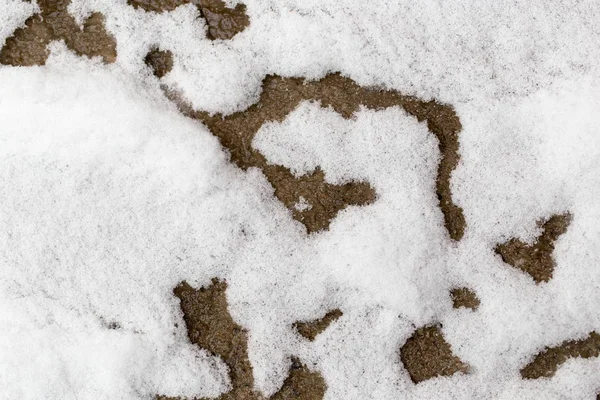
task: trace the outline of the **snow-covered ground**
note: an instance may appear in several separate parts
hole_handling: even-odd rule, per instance
[[[145,399],[158,393],[174,396],[216,396],[228,389],[227,369],[222,361],[189,343],[173,287],[184,280],[198,287],[216,277],[228,280],[230,313],[250,333],[249,350],[257,388],[267,395],[277,392],[287,374],[289,355],[297,355],[320,371],[329,387],[325,399],[593,399],[600,389],[600,358],[568,360],[551,379],[523,380],[519,372],[540,350],[600,330],[600,7],[599,1],[361,2],[350,0],[245,0],[251,25],[229,41],[209,41],[194,7],[186,4],[167,14],[144,13],[119,0],[73,0],[69,10],[80,22],[93,10],[105,14],[107,30],[116,37],[118,57],[114,65],[74,55],[60,41],[53,44],[46,67],[0,67],[0,399]],[[200,123],[184,117],[164,96],[143,58],[153,45],[174,52],[174,69],[162,81],[181,90],[197,109],[226,113],[242,110],[257,100],[262,79],[269,74],[317,79],[337,70],[362,85],[376,85],[453,105],[461,121],[460,162],[452,177],[453,199],[464,211],[467,223],[464,239],[455,243],[448,237],[434,189],[439,153],[435,137],[420,123],[397,107],[382,111],[362,110],[350,121],[313,103],[304,103],[283,122],[266,124],[253,143],[269,160],[303,174],[320,165],[331,183],[359,177],[377,190],[378,200],[370,206],[346,208],[332,223],[329,231],[309,235],[274,196],[272,187],[258,169],[236,169],[214,136]],[[417,327],[438,321],[455,354],[471,366],[471,372],[413,384],[399,359],[398,350]],[[557,265],[551,282],[536,285],[528,275],[502,262],[493,247],[515,236],[531,243],[540,232],[535,222],[566,211],[574,216],[567,232],[558,240],[554,254]],[[33,13],[36,3],[2,0],[0,7],[0,44]],[[345,315],[311,343],[299,339],[290,326],[294,321],[315,319],[337,306]],[[476,311],[452,308],[449,290],[464,286],[474,289],[482,303]]]

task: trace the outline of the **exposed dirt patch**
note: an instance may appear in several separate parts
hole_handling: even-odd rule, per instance
[[[319,81],[309,81],[299,78],[285,78],[277,76],[267,76],[264,80],[259,101],[244,111],[228,115],[217,114],[212,116],[205,112],[193,110],[178,94],[165,88],[166,95],[177,104],[185,115],[202,121],[230,153],[232,161],[244,170],[253,167],[260,168],[275,189],[275,195],[292,213],[293,217],[304,225],[309,233],[326,230],[339,211],[350,205],[368,205],[376,199],[375,190],[366,182],[351,182],[341,185],[333,185],[325,182],[323,170],[317,169],[311,174],[297,178],[286,167],[269,164],[263,155],[251,147],[254,136],[264,123],[272,121],[281,122],[303,101],[316,101],[323,107],[330,107],[345,118],[351,118],[361,105],[369,109],[380,110],[395,106],[401,107],[420,121],[426,120],[429,130],[438,138],[439,146],[442,155],[438,170],[436,185],[439,202],[450,237],[455,240],[460,240],[464,234],[465,222],[462,209],[453,203],[450,188],[450,177],[459,160],[459,148],[458,137],[461,127],[459,119],[451,106],[441,104],[435,101],[425,101],[393,91],[376,88],[363,88],[350,79],[337,73],[328,75]],[[306,207],[295,207],[302,202]]]
[[[467,288],[458,288],[451,291],[451,295],[453,302],[453,307],[456,309],[463,307],[468,308],[475,310],[479,307],[480,301],[477,296],[476,293]]]
[[[229,312],[226,295],[227,283],[213,279],[212,284],[207,287],[195,289],[185,282],[176,287],[173,293],[181,300],[181,306],[190,341],[222,359],[228,367],[232,387],[231,391],[220,396],[219,400],[265,400],[264,396],[254,390],[252,367],[248,357],[247,343],[248,339],[247,332],[234,321]],[[272,396],[272,400],[284,400],[295,399],[318,400],[322,399],[326,390],[326,385],[324,380],[318,372],[311,371],[296,358],[292,358],[292,362],[289,374],[279,392]],[[176,399],[162,396],[156,396],[160,400]]]
[[[162,50],[155,48],[149,52],[145,58],[145,64],[149,66],[152,70],[154,75],[159,78],[161,78],[173,69],[173,55],[171,51],[167,50]]]
[[[315,337],[328,328],[330,324],[340,318],[343,314],[340,309],[335,309],[328,312],[323,318],[316,320],[305,322],[297,322],[292,326],[297,330],[299,334],[310,341],[314,341]]]
[[[49,55],[48,44],[56,40],[64,40],[68,47],[80,56],[84,55],[90,57],[101,56],[106,63],[113,63],[117,58],[115,38],[107,32],[104,26],[104,16],[99,13],[92,13],[84,22],[83,27],[79,26],[67,10],[70,0],[37,0],[41,12],[30,17],[25,23],[25,27],[19,28],[9,37],[0,51],[0,64],[19,66],[44,65]]]
[[[566,232],[572,218],[570,214],[555,215],[546,221],[541,221],[537,223],[542,227],[542,234],[533,245],[529,245],[517,239],[512,239],[505,243],[498,245],[495,250],[502,258],[504,262],[525,272],[532,276],[536,283],[547,282],[552,278],[555,262],[552,255],[555,241]]]
[[[273,395],[270,399],[273,400],[320,400],[324,397],[327,387],[325,381],[319,373],[311,371],[297,359],[292,358],[292,363],[289,374],[284,383],[280,391]]]
[[[190,341],[222,359],[229,368],[229,372],[233,389],[228,395],[241,397],[253,394],[253,387],[254,383],[251,364],[248,358],[247,347],[247,332],[234,322],[228,310],[226,295],[227,283],[213,280],[212,285],[196,289],[184,282],[174,289],[174,294],[181,300],[181,306]]]
[[[412,381],[416,384],[429,379],[439,376],[450,376],[458,372],[468,373],[470,367],[453,354],[450,345],[446,342],[440,329],[436,326],[428,326],[417,329],[411,337],[405,343],[400,350],[401,360],[408,372]]]
[[[208,27],[207,37],[212,40],[218,39],[227,40],[232,38],[238,33],[244,30],[249,24],[249,19],[246,13],[246,5],[239,3],[233,8],[227,7],[224,1],[220,0],[128,0],[128,4],[132,5],[135,9],[140,8],[147,11],[158,12],[172,11],[180,5],[190,3],[195,5],[198,9],[202,17],[206,20]]]
[[[581,340],[565,341],[558,347],[547,348],[535,357],[535,359],[521,370],[521,376],[526,379],[535,379],[545,377],[552,377],[556,372],[559,366],[569,359],[578,357],[587,358],[598,357],[600,354],[600,334],[592,331],[587,338]]]

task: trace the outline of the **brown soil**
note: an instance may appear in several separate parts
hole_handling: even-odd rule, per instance
[[[551,348],[547,348],[535,357],[535,359],[521,370],[522,377],[526,379],[535,379],[545,377],[552,377],[555,373],[560,365],[567,361],[568,359],[577,357],[586,358],[598,357],[600,354],[600,334],[592,331],[586,339],[575,341],[566,341],[559,346]]]
[[[416,384],[429,379],[439,376],[450,376],[458,372],[468,373],[470,367],[453,354],[450,345],[446,342],[440,329],[436,326],[428,326],[417,329],[411,337],[405,343],[400,350],[401,360],[408,372],[412,381]]]
[[[139,8],[153,12],[160,12],[171,11],[183,4],[190,3],[196,5],[202,17],[206,20],[208,27],[207,37],[212,40],[219,39],[227,40],[232,38],[238,33],[244,30],[249,24],[249,19],[246,13],[246,5],[239,3],[233,8],[228,8],[222,0],[128,0],[128,4],[132,5],[135,9]]]
[[[190,341],[222,359],[229,368],[229,372],[233,389],[227,394],[232,398],[247,396],[253,393],[253,382],[252,367],[248,358],[247,347],[247,332],[234,322],[228,310],[226,295],[227,283],[213,280],[212,284],[206,288],[194,289],[188,284],[184,282],[174,289],[174,294],[181,300],[181,306]]]
[[[541,235],[533,245],[529,245],[517,239],[512,239],[505,243],[498,245],[495,250],[502,258],[504,262],[522,270],[532,276],[536,283],[547,282],[552,278],[555,262],[552,256],[554,249],[554,243],[561,235],[565,233],[571,220],[571,214],[554,215],[546,221],[542,221],[538,222],[543,231]]]
[[[154,49],[149,52],[145,58],[145,64],[149,66],[152,70],[155,76],[161,78],[169,72],[170,72],[173,67],[173,55],[171,51],[165,50]]]
[[[247,343],[248,339],[247,332],[234,321],[229,313],[226,295],[227,283],[213,279],[212,284],[205,288],[195,289],[188,284],[184,282],[174,289],[174,294],[180,299],[189,338],[191,342],[208,351],[215,356],[219,356],[229,368],[232,390],[220,396],[219,400],[265,400],[264,396],[254,390],[254,382],[251,364],[248,357]],[[321,400],[326,392],[326,383],[319,373],[311,371],[296,358],[292,358],[292,363],[289,374],[279,392],[272,396],[271,400],[288,400],[292,399],[313,400]],[[162,396],[156,396],[160,400],[175,399]]]
[[[319,373],[310,371],[306,366],[300,363],[298,359],[292,358],[292,365],[289,374],[280,390],[269,399],[274,400],[321,400],[325,395],[327,388],[326,382]]]
[[[330,324],[340,318],[343,314],[340,309],[335,309],[328,312],[323,318],[316,320],[305,322],[297,322],[292,326],[297,330],[299,334],[310,341],[314,341],[315,337],[328,328]]]
[[[107,64],[115,61],[117,56],[115,39],[105,30],[103,14],[93,12],[84,22],[83,27],[79,26],[67,10],[70,0],[37,0],[41,12],[27,19],[24,27],[16,29],[12,36],[8,38],[0,51],[0,64],[19,66],[44,65],[49,55],[48,44],[56,40],[64,40],[68,47],[80,56],[84,55],[89,57],[100,56]]]
[[[462,125],[452,107],[433,101],[425,102],[417,98],[403,95],[397,92],[375,88],[363,88],[350,79],[336,73],[328,75],[319,81],[309,81],[299,78],[285,78],[271,75],[264,78],[260,100],[244,111],[228,115],[217,114],[211,116],[208,112],[197,111],[185,102],[179,94],[164,87],[167,96],[176,103],[183,113],[204,123],[230,153],[232,161],[243,170],[253,167],[261,169],[275,190],[275,196],[292,212],[293,218],[305,225],[308,233],[326,230],[339,211],[350,205],[368,205],[376,200],[376,192],[367,182],[353,182],[337,185],[327,183],[323,172],[319,167],[311,174],[296,178],[287,167],[270,164],[263,155],[252,147],[252,140],[257,132],[266,122],[273,121],[281,122],[304,100],[319,102],[322,107],[330,107],[345,118],[351,118],[361,105],[370,109],[379,110],[395,106],[401,107],[420,121],[426,120],[429,130],[438,138],[441,154],[436,183],[438,199],[450,237],[455,240],[460,240],[464,234],[465,222],[462,210],[452,202],[450,183],[451,174],[459,159],[459,147],[458,136]],[[310,206],[303,208],[295,207],[302,200]],[[155,70],[157,76],[162,72]]]
[[[458,288],[451,291],[451,295],[453,302],[453,307],[456,309],[463,307],[468,308],[475,310],[479,307],[480,301],[477,296],[476,293],[467,288]]]

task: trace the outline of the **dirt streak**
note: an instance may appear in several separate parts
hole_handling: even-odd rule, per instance
[[[536,379],[544,377],[552,377],[561,365],[569,359],[578,357],[583,358],[599,357],[600,353],[600,334],[592,331],[586,339],[579,340],[565,341],[559,346],[547,348],[536,356],[535,359],[521,370],[521,376],[526,379]]]
[[[263,80],[261,95],[258,102],[243,111],[227,115],[218,114],[212,115],[206,112],[194,110],[179,94],[163,86],[166,95],[179,107],[183,114],[201,121],[220,141],[223,146],[230,152],[232,161],[243,170],[254,167],[261,169],[275,190],[275,196],[291,211],[293,218],[305,225],[308,233],[326,230],[339,212],[350,205],[368,205],[375,201],[376,193],[368,183],[355,181],[337,185],[327,183],[323,172],[319,167],[312,173],[296,178],[287,167],[270,164],[263,155],[252,147],[252,140],[260,128],[267,122],[281,122],[304,101],[315,101],[325,108],[330,107],[348,120],[363,106],[374,111],[399,106],[420,121],[427,121],[428,128],[437,138],[441,154],[436,181],[436,191],[446,228],[451,238],[457,241],[463,237],[466,223],[461,209],[452,202],[450,183],[451,175],[459,160],[459,145],[458,138],[461,127],[459,119],[451,106],[441,104],[435,101],[425,102],[415,97],[403,95],[395,91],[361,87],[350,79],[337,73],[328,75],[319,81],[310,81],[300,78],[287,78],[270,75]],[[308,204],[308,207],[297,207],[299,203]]]
[[[310,341],[314,341],[317,335],[318,335],[328,328],[330,324],[340,318],[343,314],[340,309],[335,309],[330,311],[322,318],[317,320],[304,322],[297,322],[292,325],[298,332],[302,336]]]

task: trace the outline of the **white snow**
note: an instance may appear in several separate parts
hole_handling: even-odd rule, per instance
[[[113,66],[78,57],[56,42],[46,67],[19,68],[0,66],[0,399],[143,399],[159,393],[174,396],[216,396],[229,388],[225,363],[189,343],[173,287],[184,279],[198,287],[216,277],[227,279],[231,314],[250,334],[249,349],[257,387],[267,395],[276,392],[286,378],[289,355],[297,355],[323,374],[328,386],[326,399],[592,399],[600,390],[600,359],[571,359],[550,379],[522,380],[518,371],[541,350],[600,329],[600,3],[592,1],[465,2],[387,2],[375,4],[345,0],[246,0],[251,26],[230,41],[209,41],[204,35],[205,25],[190,4],[160,15],[132,9],[124,0],[73,0],[69,10],[80,20],[92,11],[101,11],[118,44],[118,60]],[[263,125],[253,143],[272,163],[285,165],[300,176],[321,166],[329,183],[366,180],[377,190],[377,202],[367,207],[349,207],[336,217],[329,231],[308,236],[273,194],[273,189],[259,170],[244,172],[234,167],[216,140],[201,124],[185,118],[166,100],[142,59],[153,45],[174,51],[175,68],[163,81],[182,90],[196,107],[213,112],[233,112],[255,102],[265,73],[316,78],[337,70],[363,84],[378,84],[426,99],[435,97],[454,106],[463,126],[460,138],[461,162],[452,177],[453,200],[463,208],[468,225],[463,239],[456,243],[449,240],[434,192],[439,153],[436,140],[426,127],[397,107],[381,111],[361,110],[349,121],[315,103],[303,102],[284,122]],[[537,286],[529,276],[501,261],[493,246],[514,236],[531,242],[539,233],[536,221],[567,210],[575,216],[567,232],[558,241],[554,255],[558,264],[551,281]],[[455,354],[471,366],[471,374],[432,379],[414,386],[399,359],[398,349],[417,327],[438,321]],[[294,321],[316,319],[337,306],[345,314],[312,343],[302,339],[290,327]],[[36,5],[13,0],[0,3],[0,43],[33,12]],[[474,289],[482,303],[477,311],[452,309],[449,290],[459,285]]]
[[[312,206],[303,196],[300,196],[299,200],[295,205],[294,203],[294,208],[298,211],[302,212],[303,211],[309,210],[313,207]]]

